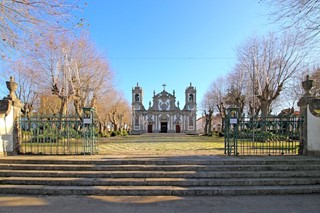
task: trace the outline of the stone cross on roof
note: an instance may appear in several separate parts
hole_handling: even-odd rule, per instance
[[[168,85],[164,84],[162,85],[164,88],[165,91],[165,87]]]

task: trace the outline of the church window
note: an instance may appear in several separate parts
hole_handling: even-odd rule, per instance
[[[137,114],[135,117],[135,126],[139,126],[139,116]]]
[[[192,113],[189,117],[189,126],[193,126],[194,125],[193,120],[193,116]]]
[[[139,102],[140,101],[140,97],[139,94],[136,94],[135,97],[135,102]]]
[[[193,102],[193,94],[190,94],[189,97],[189,102]]]

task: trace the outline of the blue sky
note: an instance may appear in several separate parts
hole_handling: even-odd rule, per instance
[[[265,9],[265,5],[260,4],[254,0],[227,0],[223,1],[211,0],[98,0],[89,2],[83,15],[90,25],[89,29],[92,40],[96,43],[100,50],[106,54],[110,67],[115,74],[117,88],[121,90],[131,104],[131,90],[138,81],[144,92],[144,102],[146,107],[152,99],[153,91],[161,92],[163,82],[167,85],[166,90],[170,92],[176,91],[177,100],[183,105],[185,101],[184,96],[185,89],[191,82],[197,89],[197,101],[200,102],[205,92],[213,80],[231,71],[236,61],[235,49],[242,43],[251,36],[263,34],[271,27],[268,23]]]
[[[176,0],[97,0],[93,1],[79,0],[79,4],[88,4],[81,16],[85,18],[89,24],[90,37],[96,44],[100,51],[104,53],[115,76],[116,87],[123,92],[127,100],[131,103],[131,91],[138,81],[144,92],[144,104],[148,107],[148,102],[152,101],[153,91],[161,92],[163,82],[167,85],[166,90],[172,93],[172,89],[176,91],[177,101],[180,101],[180,106],[184,106],[184,91],[191,82],[197,89],[197,99],[198,105],[213,80],[231,71],[236,61],[235,49],[251,36],[266,33],[271,26],[268,22],[264,4],[258,4],[258,0]]]

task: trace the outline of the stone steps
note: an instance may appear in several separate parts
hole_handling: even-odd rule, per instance
[[[299,171],[320,170],[320,165],[281,165],[255,165],[254,167],[251,165],[203,165],[199,164],[189,165],[184,164],[178,165],[114,165],[79,165],[43,164],[11,164],[5,164],[1,163],[0,166],[0,170],[26,170],[39,171],[43,170],[58,171],[118,171],[280,171]]]
[[[0,179],[0,184],[7,185],[5,184],[22,185],[39,185],[62,186],[260,186],[277,185],[281,186],[292,185],[303,185],[314,184],[312,185],[320,184],[320,178],[305,178],[307,177],[299,178],[213,178],[205,178],[197,179],[187,178],[189,179],[181,178],[80,178],[82,179],[70,177],[68,178],[55,177],[57,178],[47,177],[45,179],[42,177],[5,177]]]
[[[204,158],[182,157],[173,158],[157,157],[141,157],[89,159],[58,159],[58,157],[47,158],[43,157],[19,158],[8,157],[0,159],[0,194],[28,194],[51,195],[135,195],[139,196],[150,195],[169,195],[184,196],[207,195],[249,195],[272,194],[320,193],[320,158],[283,158],[258,158],[208,157]]]
[[[222,171],[217,172],[205,171],[144,171],[80,171],[41,171],[19,170],[0,170],[0,177],[65,177],[88,178],[158,178],[200,178],[268,178],[277,177],[281,178],[294,177],[298,178],[305,177],[320,177],[320,171],[289,171],[262,171],[258,172],[234,171]]]
[[[62,165],[70,165],[74,166],[79,165],[158,165],[200,165],[320,165],[320,158],[303,158],[297,157],[267,158],[263,157],[243,158],[214,158],[216,157],[210,158],[181,158],[149,157],[129,158],[130,159],[125,158],[95,159],[85,159],[87,160],[79,159],[63,159],[63,155],[61,160],[57,160],[58,156],[54,159],[48,158],[38,158],[34,157],[23,159],[25,158],[0,158],[0,164],[35,164],[42,165],[46,164],[53,165],[51,164]]]
[[[97,195],[120,196],[193,196],[201,196],[224,195],[260,195],[275,194],[279,195],[284,194],[303,194],[320,193],[320,185],[313,185],[277,186],[231,186],[209,187],[187,187],[165,186],[59,186],[37,185],[1,185],[0,189],[3,194],[17,194],[40,195]]]

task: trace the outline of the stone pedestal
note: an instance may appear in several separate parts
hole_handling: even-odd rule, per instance
[[[303,123],[300,134],[300,141],[299,154],[303,155],[312,156],[320,156],[320,103],[320,99],[315,97],[311,95],[310,90],[313,85],[313,80],[310,80],[308,75],[305,81],[301,82],[305,92],[304,96],[299,100],[298,105],[300,108],[300,116],[302,120],[303,118]]]
[[[11,155],[18,154],[19,150],[18,123],[21,113],[21,109],[23,106],[20,100],[16,97],[15,92],[17,88],[18,84],[14,82],[13,78],[11,76],[10,81],[5,82],[9,91],[9,95],[2,100],[0,100],[0,156]]]

